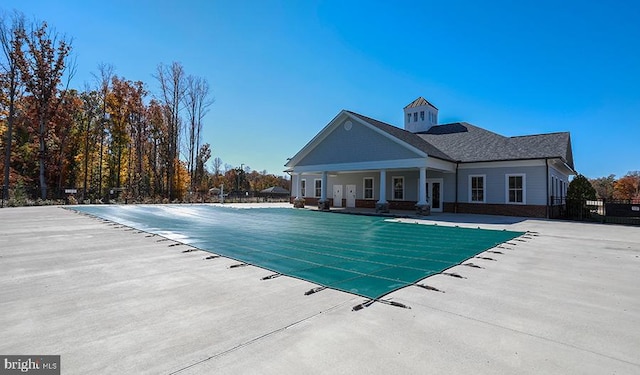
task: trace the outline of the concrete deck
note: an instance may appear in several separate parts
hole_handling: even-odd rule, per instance
[[[203,260],[209,254],[198,251],[182,253],[187,247],[168,241],[56,207],[0,208],[0,354],[61,354],[62,374],[118,374],[129,373],[172,374],[349,374],[353,373],[406,374],[420,373],[441,374],[640,374],[640,228],[636,227],[464,215],[433,215],[425,223],[538,232],[529,239],[485,256],[496,260],[473,259],[482,269],[459,266],[451,269],[465,278],[437,275],[423,281],[445,293],[410,286],[385,297],[412,307],[405,309],[377,303],[355,313],[351,308],[365,299],[329,289],[306,297],[304,293],[315,285],[287,277],[261,281],[270,272],[254,267],[228,268],[237,262],[223,258]]]

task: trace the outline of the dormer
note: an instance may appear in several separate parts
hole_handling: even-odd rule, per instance
[[[412,133],[425,132],[438,123],[437,116],[438,118],[438,109],[428,101],[422,97],[419,97],[411,103],[404,107],[404,129]]]

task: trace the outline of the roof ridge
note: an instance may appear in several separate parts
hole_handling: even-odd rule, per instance
[[[420,95],[419,97],[404,107],[404,109],[408,108],[412,108],[424,105],[426,104],[432,107],[437,110],[438,108],[430,102]]]
[[[522,138],[539,136],[546,135],[551,135],[566,134],[570,134],[570,132],[568,131],[562,131],[558,132],[540,133],[536,134],[522,135],[508,137],[511,138]]]

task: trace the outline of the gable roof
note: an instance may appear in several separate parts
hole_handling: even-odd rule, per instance
[[[416,99],[411,103],[404,107],[404,109],[417,107],[421,106],[428,105],[436,109],[438,108],[424,98],[423,97],[419,97]]]
[[[365,116],[351,111],[345,111],[348,113],[360,119],[402,141],[426,153],[431,157],[449,161],[456,161],[428,142],[412,133],[403,129],[397,127]]]

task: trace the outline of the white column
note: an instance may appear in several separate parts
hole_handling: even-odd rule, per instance
[[[321,196],[320,200],[321,202],[325,202],[327,199],[327,193],[326,195],[327,187],[328,172],[324,171],[322,173],[321,188],[322,188],[321,192]]]
[[[299,173],[293,173],[292,175],[295,180],[295,199],[297,200],[301,198],[301,174]]]
[[[381,204],[385,204],[387,203],[386,196],[386,170],[380,170],[380,197],[378,202],[377,203]]]
[[[420,167],[419,184],[419,198],[417,204],[419,206],[427,205],[426,196],[426,167]]]

